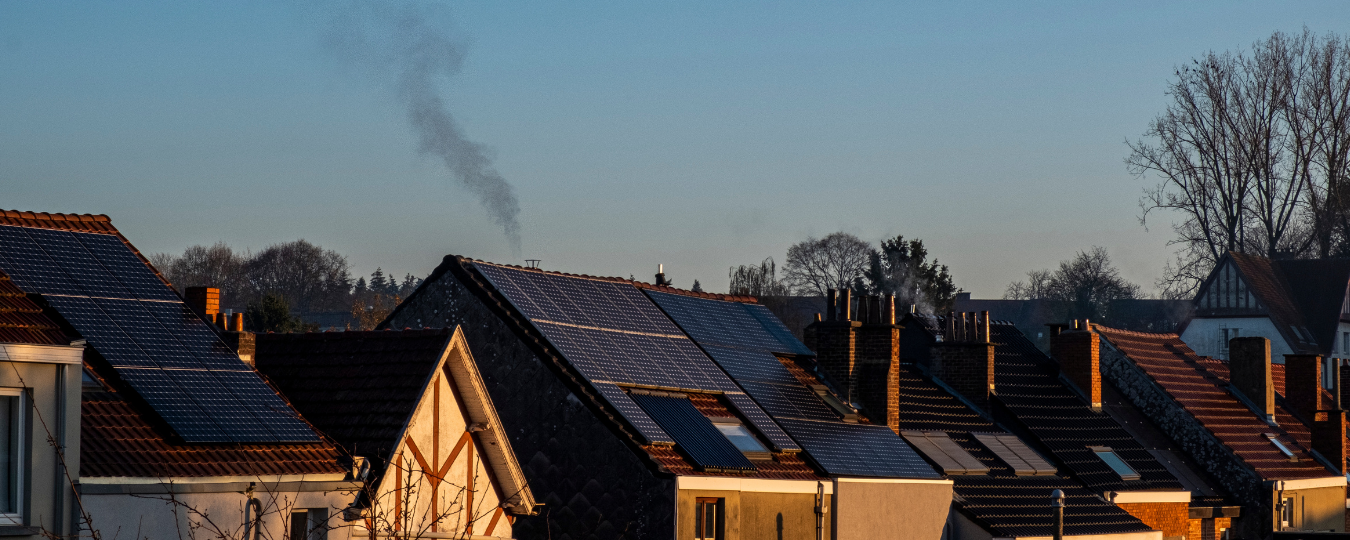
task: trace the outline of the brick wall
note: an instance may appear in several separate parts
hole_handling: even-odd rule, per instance
[[[855,329],[861,324],[853,321],[823,321],[812,324],[817,356],[817,364],[825,378],[844,400],[850,403],[858,401],[859,396],[856,391],[859,373],[855,364],[856,354],[856,337]]]
[[[1314,355],[1285,355],[1286,362],[1285,369],[1285,388],[1284,397],[1305,422],[1312,422],[1317,411],[1328,409],[1323,404],[1321,357]]]
[[[878,424],[884,423],[894,430],[899,430],[898,372],[900,327],[889,324],[866,324],[857,328],[855,333],[857,384],[857,397],[869,419]]]
[[[1099,407],[1102,402],[1101,391],[1100,344],[1097,334],[1090,330],[1085,331],[1068,331],[1051,337],[1052,355],[1058,362],[1065,377],[1076,386],[1093,407]]]
[[[1219,517],[1221,518],[1189,519],[1189,529],[1187,540],[1220,540],[1222,531],[1231,528],[1231,518]]]
[[[1154,529],[1162,531],[1165,538],[1187,535],[1191,530],[1189,515],[1189,504],[1184,502],[1176,503],[1125,503],[1116,505],[1128,513]]]

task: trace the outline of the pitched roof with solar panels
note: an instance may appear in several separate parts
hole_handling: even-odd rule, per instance
[[[793,376],[777,356],[812,355],[779,320],[751,298],[688,292],[621,279],[571,275],[452,257],[446,258],[478,284],[501,296],[514,313],[574,369],[639,438],[644,448],[673,472],[684,466],[670,463],[671,449],[700,473],[757,474],[780,478],[784,464],[801,463],[795,456],[803,456],[816,468],[794,473],[795,477],[823,475],[895,478],[940,478],[906,443],[886,427],[845,422],[817,394]],[[775,456],[773,462],[748,461],[726,433],[736,433],[740,444],[756,443]],[[708,402],[738,420],[744,427],[720,426],[708,420]]]
[[[47,313],[64,324],[66,331],[84,338],[94,353],[90,362],[105,380],[147,408],[183,443],[314,444],[331,450],[286,401],[220,339],[213,327],[199,318],[172,288],[111,224],[106,216],[47,214],[8,211],[0,214],[0,268],[18,289],[45,304]]]

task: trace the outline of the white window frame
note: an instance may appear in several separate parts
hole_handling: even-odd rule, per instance
[[[0,398],[9,397],[17,398],[14,410],[15,433],[16,435],[12,481],[14,482],[13,488],[15,513],[0,513],[0,525],[24,526],[24,510],[27,502],[26,483],[27,459],[29,452],[27,426],[27,392],[22,388],[0,387]]]

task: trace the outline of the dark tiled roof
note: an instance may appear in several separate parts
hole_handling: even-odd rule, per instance
[[[422,391],[445,350],[453,328],[423,330],[262,334],[256,336],[255,362],[258,370],[270,380],[313,425],[352,454],[377,458],[379,463],[384,463],[420,399]]]
[[[1307,452],[1307,428],[1278,406],[1276,420],[1281,428],[1271,427],[1224,388],[1228,375],[1227,366],[1221,361],[1198,356],[1175,334],[1151,334],[1118,330],[1097,326],[1098,332],[1136,364],[1175,401],[1265,480],[1310,478],[1334,476]],[[1272,432],[1280,434],[1280,440],[1300,457],[1298,463],[1291,463],[1263,434]]]
[[[34,302],[21,290],[13,284],[8,275],[0,271],[0,343],[22,343],[33,344],[66,345],[71,341],[54,321],[44,314],[42,308]]]
[[[1330,353],[1334,348],[1343,305],[1350,282],[1350,259],[1317,259],[1313,260],[1281,260],[1275,261],[1286,281],[1293,301],[1303,315],[1303,319],[1322,353]]]
[[[1144,490],[1182,490],[1182,486],[1162,465],[1110,416],[1103,412],[1094,412],[1085,401],[1058,379],[1055,362],[1044,354],[1011,325],[995,324],[991,326],[991,336],[996,345],[996,378],[995,385],[998,401],[1003,405],[1087,485],[1097,491]],[[1088,445],[1109,447],[1141,475],[1139,480],[1125,481],[1089,449]]]
[[[955,442],[989,468],[989,474],[953,476],[956,503],[965,514],[997,536],[1048,536],[1052,533],[1053,519],[1049,496],[1057,488],[1066,493],[1066,535],[1084,535],[1141,532],[1151,529],[1115,505],[1100,499],[1098,491],[1088,489],[1081,483],[1065,475],[1047,476],[1018,476],[992,452],[971,436],[972,432],[1002,433],[1006,432],[924,377],[912,364],[904,364],[900,371],[900,429],[944,431]]]
[[[1307,323],[1295,302],[1288,283],[1278,268],[1267,258],[1230,251],[1227,256],[1242,275],[1251,291],[1266,308],[1272,322],[1288,343],[1295,346],[1303,341],[1298,335],[1293,333],[1292,327],[1306,327]],[[1209,279],[1211,283],[1217,278],[1217,270]],[[1223,268],[1222,260],[1215,269]]]
[[[116,392],[86,392],[82,398],[80,456],[80,477],[147,477],[151,478],[184,477],[299,475],[331,475],[344,473],[346,469],[339,464],[339,451],[329,443],[252,445],[248,444],[176,444],[169,442],[149,420]]]

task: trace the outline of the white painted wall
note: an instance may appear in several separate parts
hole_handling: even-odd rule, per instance
[[[1180,339],[1200,355],[1221,359],[1221,328],[1240,328],[1239,337],[1265,337],[1271,341],[1272,363],[1284,364],[1284,355],[1294,352],[1268,317],[1244,317],[1242,318],[1196,318],[1191,320]]]
[[[245,492],[225,491],[219,492],[166,494],[161,493],[82,495],[81,499],[94,527],[105,540],[175,539],[204,538],[244,538],[245,507],[248,497]],[[296,491],[272,493],[260,488],[252,494],[262,505],[262,521],[257,538],[261,540],[288,540],[290,518],[293,511],[308,509],[326,509],[328,516],[326,523],[331,529],[318,538],[329,540],[347,540],[351,538],[351,525],[342,520],[341,510],[353,501],[355,493],[350,491]],[[221,489],[222,485],[199,485],[189,486],[196,489]],[[131,489],[148,490],[149,486],[143,484],[126,486]]]

